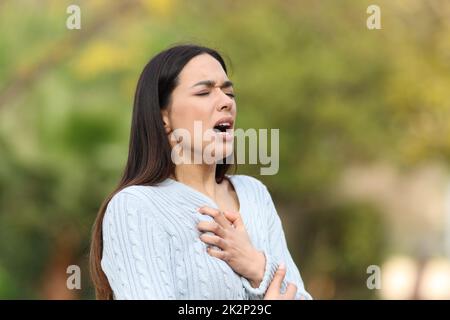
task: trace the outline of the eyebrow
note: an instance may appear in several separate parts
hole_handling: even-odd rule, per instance
[[[211,80],[203,80],[205,81],[201,81],[193,85],[192,87],[203,85],[207,86],[208,87],[214,87],[216,84],[216,82]],[[222,88],[228,88],[233,86],[233,84],[230,80],[226,81],[219,87]]]

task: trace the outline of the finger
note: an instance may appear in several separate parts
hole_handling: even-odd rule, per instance
[[[217,236],[213,235],[202,234],[200,237],[200,238],[204,243],[217,246],[218,247],[223,250],[227,249],[226,248],[226,241],[223,239]]]
[[[208,232],[212,232],[218,236],[224,239],[225,233],[223,229],[218,223],[214,222],[204,221],[202,221],[198,223],[197,228],[199,231]]]
[[[224,211],[224,214],[227,219],[232,223],[233,223],[239,218],[239,214],[238,212],[230,211]]]
[[[286,271],[284,263],[281,263],[278,268],[268,289],[269,290],[279,293],[281,289],[281,285],[283,280],[285,276]]]
[[[204,206],[204,207],[199,208],[198,210],[200,213],[208,215],[212,217],[218,224],[224,228],[228,228],[231,227],[231,224],[225,217],[221,212],[220,210]]]
[[[287,287],[286,291],[284,295],[285,295],[285,299],[290,299],[288,300],[294,299],[297,292],[297,286],[294,284],[290,282],[289,282],[287,286]]]
[[[237,229],[237,227],[241,227],[244,225],[240,214],[239,212],[228,211],[224,211],[225,218],[227,218]]]
[[[209,255],[222,260],[225,261],[227,261],[228,260],[228,256],[226,252],[224,251],[220,251],[216,249],[214,249],[208,246],[207,251]]]

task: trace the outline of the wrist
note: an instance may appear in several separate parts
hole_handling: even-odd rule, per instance
[[[262,251],[258,251],[256,250],[252,263],[255,266],[250,275],[248,279],[250,283],[253,288],[258,288],[260,284],[264,277],[266,260],[264,253]]]

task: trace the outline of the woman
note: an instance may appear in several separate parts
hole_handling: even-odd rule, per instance
[[[128,159],[123,176],[117,188],[102,204],[94,225],[91,249],[91,272],[98,299],[312,299],[305,290],[300,274],[288,250],[282,226],[267,188],[257,179],[242,175],[227,175],[230,165],[225,160],[232,156],[233,130],[236,117],[236,106],[232,84],[228,79],[226,66],[220,54],[211,49],[193,45],[183,45],[170,48],[156,55],[145,67],[138,82],[134,103]],[[204,150],[212,144],[213,161],[189,162],[199,155],[204,156]],[[184,130],[185,135],[176,134],[177,130]],[[181,145],[183,152],[173,152]],[[190,141],[189,137],[198,137]]]

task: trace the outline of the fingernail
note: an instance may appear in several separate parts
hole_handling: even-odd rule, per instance
[[[280,262],[282,263],[279,263],[279,269],[285,269],[285,266],[284,262]]]

